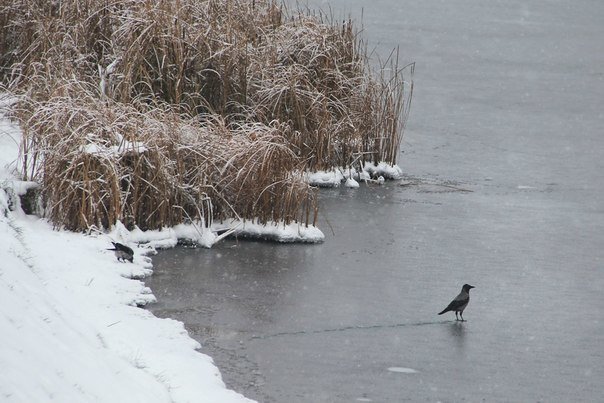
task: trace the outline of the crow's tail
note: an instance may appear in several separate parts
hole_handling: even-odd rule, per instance
[[[444,309],[444,310],[437,314],[440,315],[441,315],[449,311],[448,309]]]

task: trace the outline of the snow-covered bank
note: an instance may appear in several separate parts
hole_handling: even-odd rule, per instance
[[[18,207],[18,198],[10,197],[8,193],[20,193],[6,166],[16,158],[18,147],[13,129],[5,122],[0,129],[0,307],[0,364],[4,370],[0,376],[0,400],[10,402],[83,402],[90,401],[113,402],[244,402],[250,400],[226,388],[211,358],[196,351],[201,346],[189,337],[181,322],[156,318],[150,312],[136,307],[155,300],[150,290],[140,280],[133,279],[150,273],[151,261],[138,251],[133,264],[118,263],[113,253],[107,250],[111,245],[109,236],[102,234],[91,236],[55,230],[44,220],[23,214]]]
[[[319,243],[324,241],[324,233],[315,226],[295,223],[286,224],[282,223],[269,223],[265,225],[250,220],[244,221],[235,219],[213,223],[209,229],[197,224],[180,224],[173,227],[160,230],[141,231],[138,227],[129,232],[120,221],[107,236],[128,244],[138,244],[142,248],[149,248],[152,252],[156,249],[164,249],[174,247],[180,242],[191,243],[208,248],[225,237],[230,235],[245,238],[268,240],[283,243],[297,242],[304,243]]]

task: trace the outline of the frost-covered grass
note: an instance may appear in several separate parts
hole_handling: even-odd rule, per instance
[[[11,113],[24,130],[20,162],[22,179],[39,181],[47,215],[55,225],[77,231],[111,227],[119,220],[129,228],[160,229],[189,221],[201,221],[210,228],[212,220],[239,219],[272,222],[315,224],[317,212],[315,193],[294,171],[318,171],[351,166],[358,161],[395,163],[411,101],[413,65],[400,68],[394,56],[376,72],[371,66],[366,48],[352,21],[336,22],[325,16],[303,11],[288,12],[273,0],[246,1],[170,0],[160,2],[132,0],[109,3],[101,0],[48,2],[0,0],[0,16],[4,29],[0,41],[0,82],[17,100]]]
[[[292,222],[312,223],[316,220],[315,192],[290,172],[300,167],[300,162],[281,134],[282,125],[244,124],[230,125],[220,116],[208,117],[202,125],[198,120],[176,114],[172,108],[150,108],[144,105],[104,103],[88,92],[80,94],[77,105],[73,105],[71,98],[63,96],[54,97],[36,105],[26,121],[21,121],[24,133],[20,167],[23,177],[40,181],[45,205],[45,214],[55,224],[73,230],[89,230],[93,228],[109,228],[119,220],[129,228],[139,227],[145,230],[171,227],[186,221],[202,221],[204,227],[210,227],[212,221],[232,218],[255,219],[263,223],[284,221],[287,225]],[[65,88],[80,88],[85,84],[70,82]],[[16,114],[25,113],[16,105]]]

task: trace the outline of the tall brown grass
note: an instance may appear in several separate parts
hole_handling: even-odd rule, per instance
[[[208,220],[233,217],[312,222],[316,213],[315,193],[292,172],[348,166],[360,160],[395,164],[413,89],[403,72],[413,73],[413,68],[399,69],[394,58],[376,73],[370,67],[367,51],[351,21],[337,23],[321,15],[286,11],[274,0],[207,0],[99,0],[47,2],[32,0],[0,0],[0,78],[5,88],[20,97],[19,115],[25,135],[22,148],[24,174],[43,183],[50,218],[73,229],[110,225],[117,219],[149,229],[174,224],[190,217]],[[143,143],[144,150],[134,147]]]
[[[81,91],[77,106],[70,97],[60,96],[30,105],[32,111],[24,111],[27,117],[24,122],[26,140],[37,145],[29,159],[37,163],[28,167],[29,176],[42,182],[48,215],[53,221],[73,230],[110,226],[118,219],[130,226],[137,225],[143,229],[161,228],[189,220],[199,220],[208,225],[215,219],[239,218],[256,219],[262,223],[275,221],[311,223],[315,220],[315,192],[292,173],[300,169],[300,163],[291,147],[281,134],[282,128],[277,125],[249,124],[229,127],[224,119],[218,116],[206,119],[202,124],[172,111],[169,107],[142,110],[145,106],[99,101],[95,94]],[[211,208],[205,201],[211,200]]]

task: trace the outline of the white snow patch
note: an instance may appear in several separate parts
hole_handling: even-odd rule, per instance
[[[215,243],[217,236],[209,229],[204,227],[202,223],[192,224],[179,224],[171,228],[165,228],[161,230],[151,230],[143,231],[137,227],[129,232],[119,221],[111,232],[119,232],[123,239],[127,239],[131,242],[148,245],[148,247],[160,249],[174,248],[180,239],[192,242],[204,247],[210,247]]]
[[[25,181],[11,180],[9,179],[4,181],[7,187],[12,189],[16,195],[21,196],[26,194],[29,189],[36,188],[40,185],[36,182],[30,181]]]
[[[403,173],[401,169],[398,165],[391,165],[385,162],[381,162],[377,165],[368,162],[364,165],[363,169],[371,175],[371,177],[377,177],[381,176],[387,179],[392,179],[396,180],[401,178]]]
[[[16,217],[4,210],[0,217],[0,241],[4,246],[1,253],[0,282],[1,329],[0,340],[0,360],[5,368],[10,368],[0,380],[0,389],[7,401],[124,401],[125,396],[130,401],[160,402],[217,401],[240,402],[247,400],[234,392],[227,390],[210,358],[194,350],[201,346],[188,336],[182,323],[168,319],[158,319],[149,312],[135,307],[156,300],[149,289],[141,281],[124,278],[125,273],[146,269],[139,264],[119,263],[110,251],[105,251],[108,242],[103,238],[53,230],[46,221],[29,217]]]
[[[346,187],[351,188],[357,188],[360,186],[358,182],[355,179],[351,178],[347,178],[345,184]]]
[[[400,367],[390,367],[389,369],[388,367],[388,371],[398,373],[404,373],[409,374],[415,373],[419,372],[415,370],[410,368]]]
[[[339,187],[344,178],[340,170],[333,170],[331,171],[319,171],[312,173],[306,173],[306,178],[308,182],[311,186],[322,187]]]
[[[144,153],[148,149],[144,143],[136,141],[134,142],[129,141],[118,136],[120,139],[119,145],[115,145],[107,146],[93,142],[87,144],[80,147],[80,151],[89,154],[109,157],[115,155],[121,155],[129,152],[140,153]]]
[[[137,227],[129,232],[119,220],[108,234],[107,241],[117,241],[132,247],[135,251],[135,261],[139,253],[145,255],[155,253],[155,249],[163,249],[175,247],[179,241],[185,241],[209,248],[225,236],[219,234],[238,236],[244,238],[251,238],[269,240],[284,243],[298,242],[305,243],[319,243],[324,241],[324,233],[313,225],[306,225],[298,223],[269,223],[264,225],[251,220],[243,221],[234,219],[219,223],[215,223],[209,228],[204,227],[202,223],[192,224],[179,224],[172,228],[167,228],[160,230],[153,230],[143,231]]]
[[[88,154],[97,155],[108,154],[108,149],[99,144],[93,143],[89,143],[80,147],[80,151]]]
[[[324,242],[324,233],[316,227],[311,225],[305,226],[304,224],[294,223],[287,224],[279,223],[270,223],[265,225],[252,221],[230,220],[220,224],[216,222],[212,228],[216,231],[232,230],[234,235],[245,238],[253,238],[269,240],[285,243],[293,242],[316,243]]]
[[[117,147],[112,149],[121,154],[124,153],[131,152],[140,153],[144,153],[147,149],[144,143],[137,141],[132,142],[128,140],[118,133],[114,133],[119,144]]]
[[[311,186],[322,187],[339,187],[343,182],[346,187],[353,188],[359,187],[358,181],[373,182],[380,184],[384,183],[385,179],[390,179],[397,180],[401,178],[403,174],[401,168],[396,165],[391,165],[381,161],[377,166],[371,163],[365,163],[362,172],[352,168],[338,168],[330,171],[304,172],[304,177]]]

